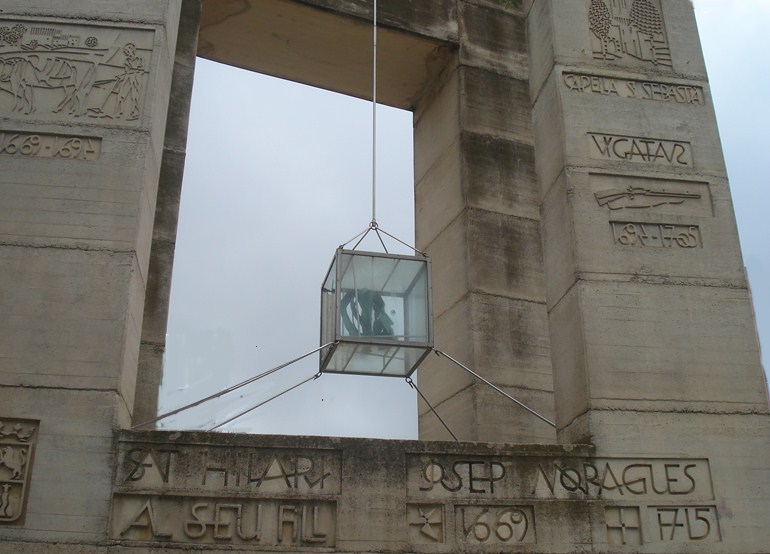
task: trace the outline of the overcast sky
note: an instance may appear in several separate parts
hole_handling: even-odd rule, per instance
[[[167,410],[233,384],[318,347],[320,285],[337,246],[365,228],[371,217],[371,104],[362,101],[198,59],[172,290],[164,381],[159,409]],[[695,6],[731,184],[745,261],[752,287],[765,368],[770,367],[770,255],[763,226],[769,212],[767,171],[762,163],[770,156],[768,92],[770,84],[765,58],[770,49],[770,0],[695,0]],[[225,427],[231,430],[265,433],[417,438],[416,394],[400,379],[325,375]],[[412,244],[413,237],[412,113],[378,107],[378,222],[387,231]],[[239,392],[166,421],[166,427],[204,428],[271,396],[318,371],[318,356],[314,355]]]

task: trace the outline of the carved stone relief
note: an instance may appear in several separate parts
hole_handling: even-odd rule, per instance
[[[688,543],[708,543],[721,541],[721,537],[716,506],[710,505],[697,506],[687,505],[667,505],[663,506],[649,506],[648,511],[648,517],[651,521],[653,530],[650,536],[649,542]]]
[[[115,478],[110,536],[115,540],[246,546],[258,549],[263,547],[310,548],[336,546],[337,507],[335,497],[341,493],[341,463],[339,451],[240,447],[236,446],[184,444],[160,446],[152,444],[120,442],[118,470]]]
[[[439,523],[447,512],[453,517],[443,524],[455,531],[450,535],[456,545],[491,552],[517,545],[536,544],[540,526],[535,520],[551,522],[552,516],[545,515],[560,501],[601,501],[604,505],[606,535],[609,545],[630,546],[650,543],[695,540],[709,541],[720,540],[716,509],[708,503],[714,500],[709,463],[704,459],[540,458],[521,459],[488,456],[462,457],[442,455],[407,455],[407,515],[412,540],[416,541],[412,528],[418,528],[437,542]],[[424,536],[419,541],[428,542]]]
[[[709,543],[720,542],[721,538],[716,506],[710,505],[672,505],[647,506],[646,509],[636,506],[620,505],[606,506],[604,511],[608,545],[616,546],[637,546],[656,543],[685,544]]]
[[[445,542],[445,527],[444,506],[440,504],[407,504],[407,517],[410,533],[409,539],[411,543],[415,544],[426,543],[431,544]]]
[[[682,248],[686,249],[699,248],[703,246],[701,234],[699,226],[695,225],[666,224],[631,222],[618,222],[611,222],[613,238],[616,245],[645,248]]]
[[[100,156],[102,139],[98,137],[84,137],[71,135],[21,132],[0,132],[0,155],[7,155],[26,158],[52,158],[72,160],[86,160],[90,161],[97,160]]]
[[[30,482],[34,452],[39,425],[39,421],[22,419],[2,418],[0,422],[0,525],[22,525],[24,521],[28,489]]]
[[[128,124],[139,121],[143,112],[153,45],[153,30],[74,24],[55,21],[0,19],[0,115],[22,119],[30,118],[63,121],[80,118],[93,122]]]
[[[596,199],[600,206],[605,206],[612,211],[624,209],[649,209],[667,205],[680,205],[689,200],[699,200],[702,196],[698,193],[678,192],[662,189],[629,186],[625,189],[611,189],[595,193]]]
[[[260,441],[220,437],[200,444],[201,434],[190,433],[186,442],[178,440],[182,433],[162,434],[158,442],[119,439],[108,537],[118,545],[162,545],[198,549],[214,545],[221,549],[268,551],[408,551],[441,554],[462,551],[487,553],[544,547],[553,536],[569,529],[589,530],[600,540],[614,546],[636,546],[656,542],[719,541],[721,536],[709,461],[703,458],[600,458],[574,454],[528,453],[524,455],[464,452],[391,451],[383,456],[390,461],[384,468],[377,449],[356,438],[319,447],[316,439],[306,441],[307,447],[270,446],[289,442],[271,438]],[[140,432],[137,437],[153,437],[154,433]]]
[[[320,500],[298,500],[273,498],[221,497],[207,497],[175,495],[118,495],[113,498],[113,512],[110,535],[115,540],[150,542],[154,541],[187,544],[210,544],[259,547],[270,546],[297,548],[334,547],[336,538],[336,502]]]
[[[213,446],[181,445],[174,448],[157,448],[146,445],[127,446],[123,444],[120,453],[121,469],[116,478],[116,484],[122,491],[143,490],[149,487],[161,487],[169,491],[191,492],[196,491],[205,494],[216,491],[304,494],[339,494],[341,465],[338,451],[312,451]]]
[[[456,537],[458,543],[477,546],[486,545],[499,547],[505,545],[536,544],[535,517],[534,506],[514,505],[455,505]]]
[[[700,182],[602,174],[595,173],[590,175],[590,185],[598,206],[615,215],[624,214],[659,214],[713,217],[712,200],[708,184]]]
[[[672,61],[661,8],[660,0],[590,0],[589,11],[589,27],[591,34],[593,57],[598,60],[613,61],[627,61],[657,66],[672,67]]]
[[[565,72],[563,76],[563,81],[568,90],[577,92],[593,94],[602,96],[701,106],[705,105],[705,97],[703,89],[700,85],[631,79],[612,76]]]
[[[588,133],[588,146],[591,158],[600,160],[625,161],[648,165],[658,165],[676,167],[693,167],[693,156],[690,142],[599,133]]]
[[[601,497],[606,500],[633,498],[651,500],[668,497],[702,501],[714,499],[708,461],[699,459],[634,459],[610,458],[556,460],[552,459],[528,460],[527,464],[521,464],[512,459],[498,458],[482,458],[464,459],[445,456],[428,457],[422,456],[407,456],[407,493],[410,498],[446,499],[467,497],[493,499],[568,499]]]
[[[691,218],[713,217],[712,197],[707,183],[678,180],[669,180],[641,177],[594,174],[590,175],[590,184],[597,206],[607,210],[613,243],[619,247],[672,249],[695,249],[704,247],[700,224]]]
[[[639,506],[609,506],[605,508],[605,521],[607,532],[607,541],[609,545],[618,546],[625,546],[629,545],[638,546],[643,544],[642,535],[642,526]]]

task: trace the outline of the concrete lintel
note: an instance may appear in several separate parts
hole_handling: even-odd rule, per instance
[[[252,3],[241,0],[215,1],[208,0],[203,2],[199,55],[211,60],[361,98],[370,99],[372,88],[372,39],[371,8],[366,9],[360,2],[336,1],[291,2],[284,0],[268,0]],[[378,24],[378,102],[404,109],[412,109],[425,90],[449,59],[456,46],[456,23],[451,2],[444,0],[419,11],[417,19],[412,19],[407,32],[388,26],[398,24],[400,29],[405,28],[395,19],[398,10],[384,11]]]

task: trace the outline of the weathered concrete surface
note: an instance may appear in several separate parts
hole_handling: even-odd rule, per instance
[[[88,509],[110,516],[105,537],[91,541],[36,540],[33,544],[10,534],[0,544],[0,552],[75,552],[79,553],[203,551],[322,552],[419,552],[430,553],[519,551],[536,553],[619,552],[680,553],[768,552],[764,508],[770,475],[761,468],[769,453],[767,418],[751,417],[728,429],[719,415],[685,414],[673,434],[664,413],[631,420],[594,412],[606,434],[600,440],[611,440],[623,454],[599,453],[589,445],[518,445],[305,437],[290,437],[184,432],[120,432],[110,447],[112,490],[109,510],[97,502]],[[56,463],[39,443],[40,464]],[[684,440],[688,434],[707,438],[703,441]],[[30,510],[29,519],[40,521],[36,510]],[[62,482],[54,477],[49,486],[62,487]],[[666,455],[650,455],[650,451],[666,451]],[[63,452],[78,452],[76,444]]]
[[[87,543],[104,540],[109,514],[110,483],[114,458],[114,429],[128,426],[134,406],[145,293],[173,59],[181,1],[92,2],[4,1],[0,25],[5,30],[0,46],[3,68],[0,99],[0,133],[2,137],[0,184],[0,291],[0,406],[0,443],[0,516],[3,540]],[[35,427],[35,445],[21,439],[12,421],[18,421],[21,429]]]
[[[558,425],[561,440],[595,442],[589,412],[602,409],[687,412],[768,414],[767,399],[734,217],[702,56],[683,36],[697,37],[692,6],[674,2],[653,3],[655,41],[646,41],[638,27],[628,28],[639,41],[612,42],[616,28],[597,6],[605,2],[533,2],[528,17],[533,70],[530,88],[532,94],[545,256],[545,276],[552,341]],[[574,20],[585,21],[586,27],[564,24]]]
[[[133,423],[139,423],[151,420],[157,414],[158,394],[163,375],[163,365],[175,243],[185,159],[189,115],[196,55],[201,5],[199,0],[188,0],[182,3],[170,95],[174,100],[169,104],[156,203],[142,325],[142,330],[136,386],[137,391],[133,414]]]
[[[415,110],[416,246],[430,254],[436,276],[433,288],[436,345],[550,419],[553,413],[552,381],[540,233],[539,193],[535,173],[527,75],[525,24],[522,12],[470,2],[458,2],[459,51]],[[431,356],[420,369],[420,386],[456,434],[463,439],[553,443],[554,430],[444,361]],[[426,406],[420,406],[421,438],[449,438],[447,433]]]
[[[528,552],[623,551],[631,548],[636,552],[680,552],[698,543],[698,552],[761,551],[761,515],[752,512],[763,503],[758,488],[752,504],[735,496],[755,477],[746,475],[723,482],[716,473],[729,465],[767,455],[768,445],[757,444],[748,450],[742,439],[733,439],[734,452],[729,458],[705,445],[667,448],[669,456],[650,456],[630,435],[625,445],[626,455],[599,457],[591,446],[502,445],[460,443],[145,432],[119,435],[109,538],[127,547],[147,541],[181,545],[252,547],[262,550],[325,548],[340,552],[435,552],[523,550]],[[702,417],[686,423],[710,431],[710,422]]]
[[[561,443],[582,442],[594,444],[598,455],[708,456],[716,489],[720,487],[726,522],[720,525],[720,552],[766,552],[770,543],[766,524],[770,412],[729,190],[691,3],[653,0],[625,3],[546,0],[527,3],[536,165],[542,201],[540,206],[558,437]],[[695,533],[686,552],[711,549]],[[643,534],[640,551],[655,548]]]
[[[197,1],[51,2],[7,0],[0,15],[0,58],[13,58],[0,100],[2,159],[0,223],[2,354],[0,368],[0,552],[139,552],[259,550],[269,552],[537,552],[756,553],[769,551],[770,417],[729,193],[690,4],[671,1],[538,0],[510,10],[488,0],[390,1],[381,7],[384,102],[415,110],[417,243],[433,255],[437,345],[557,422],[560,445],[511,446],[504,442],[555,442],[554,431],[455,368],[432,360],[421,372],[420,385],[460,437],[491,444],[119,431],[153,411],[162,350],[194,46]],[[370,4],[364,0],[204,1],[202,50],[213,58],[367,98]],[[420,436],[444,438],[445,432],[423,405]],[[166,123],[171,94],[180,95]]]
[[[205,58],[362,98],[371,98],[372,68],[371,52],[372,36],[372,13],[371,2],[356,0],[312,0],[308,1],[264,0],[253,2],[243,0],[203,1],[199,54]],[[444,64],[457,37],[457,22],[454,2],[450,0],[435,0],[431,2],[411,2],[403,0],[381,4],[378,16],[378,98],[380,102],[405,109],[413,109],[417,101]]]

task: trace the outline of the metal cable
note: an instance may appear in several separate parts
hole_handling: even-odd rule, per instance
[[[314,380],[321,376],[321,372],[319,372],[302,381],[263,401],[248,409],[243,411],[212,427],[205,431],[209,432],[219,428],[252,411],[285,394],[312,380]]]
[[[361,243],[366,237],[368,234],[376,224],[372,223],[365,233],[361,237],[351,249],[351,250],[355,250]]]
[[[362,236],[362,234],[365,238],[366,234],[368,234],[371,229],[371,226],[369,227],[357,234],[352,238],[345,242],[340,245],[340,248],[344,248],[346,245]]]
[[[415,247],[406,243],[394,236],[382,229],[378,227],[378,230],[383,233],[387,236],[405,246],[411,249],[415,252],[423,256],[427,257],[427,254],[419,250]]]
[[[206,402],[217,398],[234,391],[242,387],[259,380],[276,372],[325,348],[333,345],[335,342],[330,342],[312,350],[305,354],[292,360],[282,364],[228,388],[186,405],[131,427],[132,430],[140,429],[146,426],[179,413],[200,405]]]
[[[480,375],[458,361],[447,354],[433,347],[433,352],[437,354],[445,357],[498,392],[506,397],[510,400],[552,427],[556,428],[555,424],[531,408],[527,406],[504,391]]]
[[[409,386],[413,388],[428,406],[433,413],[438,419],[453,438],[457,443],[459,440],[446,423],[427,399],[409,376],[405,380]]]
[[[370,230],[375,230],[378,238],[386,253],[388,253],[387,247],[379,233],[376,217],[376,199],[377,181],[376,177],[377,163],[377,52],[378,33],[377,14],[378,11],[377,0],[373,0],[373,8],[372,17],[373,21],[372,52],[372,154],[372,216],[370,225],[368,229],[363,231],[347,242],[340,246],[343,247],[357,238],[361,237],[352,249],[354,251],[364,239]],[[424,256],[428,256],[414,247],[402,241],[389,233],[382,231],[384,234],[405,246]]]
[[[386,254],[389,253],[387,248],[380,234],[380,230],[376,227],[374,230]]]
[[[377,134],[376,130],[377,96],[377,0],[374,0],[373,7],[373,68],[372,91],[372,224],[376,224],[376,138]]]

